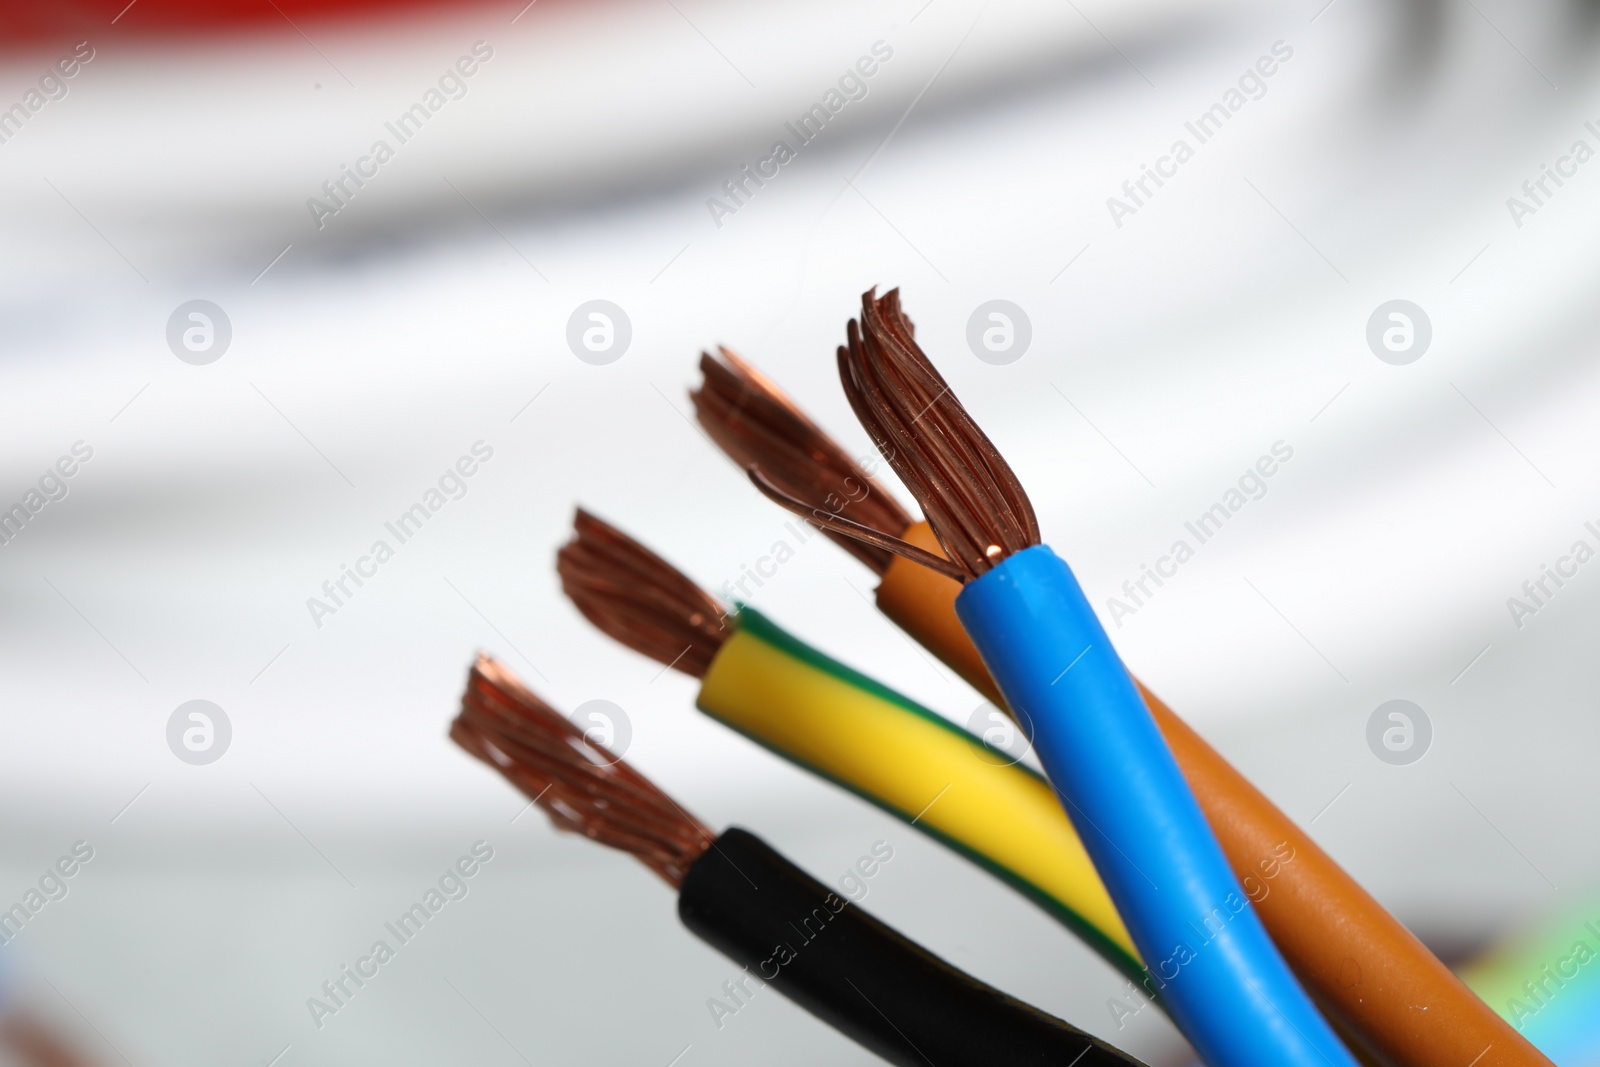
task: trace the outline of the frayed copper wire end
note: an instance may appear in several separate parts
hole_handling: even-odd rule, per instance
[[[558,551],[557,570],[566,594],[585,617],[613,639],[665,665],[697,678],[703,677],[731,631],[723,605],[656,554],[611,525],[578,508],[574,520],[574,538]]]
[[[521,684],[511,672],[489,656],[480,655],[471,671],[460,711],[449,733],[459,746],[494,768],[542,809],[556,827],[632,854],[677,889],[691,866],[711,845],[715,834],[686,812],[653,783],[597,743]]]
[[[786,493],[767,478],[765,471],[751,466],[746,473],[757,489],[774,502],[838,538],[881,549],[886,556],[900,555],[958,581],[964,581],[967,575],[954,563],[896,537],[881,532],[846,518],[814,508]]]
[[[862,295],[862,318],[848,323],[848,345],[837,350],[840,379],[856,415],[920,505],[945,552],[960,567],[959,581],[978,577],[1014,553],[1041,542],[1033,506],[1008,464],[958,401],[913,338],[895,288],[879,299],[873,289]]]
[[[914,521],[887,490],[861,467],[842,446],[816,425],[767,377],[726,348],[719,349],[721,359],[701,353],[702,385],[689,393],[699,422],[716,444],[741,468],[758,467],[769,481],[787,496],[820,511],[898,538]],[[805,512],[796,511],[881,576],[887,569],[892,552],[834,529]]]

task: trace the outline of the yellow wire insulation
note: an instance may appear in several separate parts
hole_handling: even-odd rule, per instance
[[[1110,944],[1094,946],[1123,971],[1139,967],[1137,952],[1080,840],[1046,781],[1025,767],[1009,764],[962,730],[896,694],[874,692],[818,665],[816,659],[854,675],[810,648],[800,654],[760,635],[774,624],[752,626],[748,608],[740,617],[746,622],[724,644],[704,677],[698,703],[702,710],[781,755],[840,784],[949,843],[1045,903],[1065,912]]]

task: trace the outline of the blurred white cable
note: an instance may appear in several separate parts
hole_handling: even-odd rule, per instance
[[[114,26],[89,42],[95,57],[0,150],[0,195],[8,206],[13,254],[0,260],[0,280],[23,285],[72,266],[56,255],[52,232],[76,211],[141,267],[219,254],[265,265],[278,248],[409,232],[440,212],[462,210],[462,200],[559,206],[615,194],[646,193],[716,174],[716,181],[759,156],[881,40],[894,56],[868,84],[868,108],[855,104],[840,125],[878,138],[892,131],[937,77],[939,93],[959,96],[1099,64],[1125,64],[1129,53],[1186,37],[1246,6],[1241,0],[1141,0],[1117,4],[1039,0],[919,0],[915,3],[739,3],[726,0],[618,0],[608,4],[495,9],[478,6],[436,21],[365,30],[310,28],[257,40],[205,40],[159,47],[120,38]],[[383,140],[395,153],[356,194],[361,207],[319,227],[306,204]],[[12,61],[0,74],[0,107],[24,96],[55,56]],[[394,122],[431,93],[441,107],[403,144]],[[452,66],[464,57],[478,69],[463,79]]]

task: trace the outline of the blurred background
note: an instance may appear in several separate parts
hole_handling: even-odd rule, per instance
[[[1160,1065],[1190,1062],[1183,1042],[1154,1010],[1117,1023],[1118,976],[1020,895],[862,802],[780,761],[692,710],[695,682],[608,642],[561,597],[551,566],[578,502],[631,531],[713,589],[793,535],[694,426],[686,396],[699,350],[723,343],[755,362],[861,456],[871,448],[838,391],[832,355],[864,289],[897,286],[931,356],[1013,465],[1132,666],[1449,962],[1468,968],[1498,1010],[1569,942],[1600,917],[1595,629],[1600,616],[1599,366],[1600,7],[1571,0],[821,0],[521,0],[441,6],[395,0],[4,4],[0,6],[0,503],[0,555],[0,905],[44,899],[0,950],[0,1004],[97,1065],[867,1063],[871,1057],[774,994],[717,1027],[705,1005],[735,969],[677,925],[672,893],[632,859],[553,832],[538,811],[444,737],[475,651],[493,652],[560,708],[606,698],[626,712],[629,759],[709,824],[751,827],[826,881],[882,839],[896,855],[873,882],[867,908],[963,967]],[[981,699],[905,641],[870,605],[871,574],[815,537],[750,597],[796,633],[963,723]],[[478,842],[493,855],[457,900],[334,1016],[315,1020],[306,1002]],[[323,591],[474,448],[482,461],[463,489],[349,597]],[[1276,448],[1279,470],[1203,545],[1186,529]],[[864,56],[873,68],[806,144],[787,127],[826,99]],[[1123,590],[1182,539],[1196,551],[1153,596]],[[1368,739],[1380,707],[1398,699],[1415,733],[1400,753]],[[1554,1032],[1539,1037],[1562,1066],[1600,1062],[1593,1034]],[[796,151],[763,186],[725,189],[783,140]],[[599,351],[575,342],[597,300],[614,330]],[[181,742],[194,700],[211,702],[200,754]]]

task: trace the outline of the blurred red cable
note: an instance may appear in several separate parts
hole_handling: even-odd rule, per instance
[[[284,32],[292,34],[311,23],[344,22],[372,23],[459,10],[464,6],[505,7],[511,15],[522,5],[508,0],[447,3],[440,0],[131,0],[0,0],[0,51],[32,50],[89,40],[95,44],[111,35],[149,39]]]

